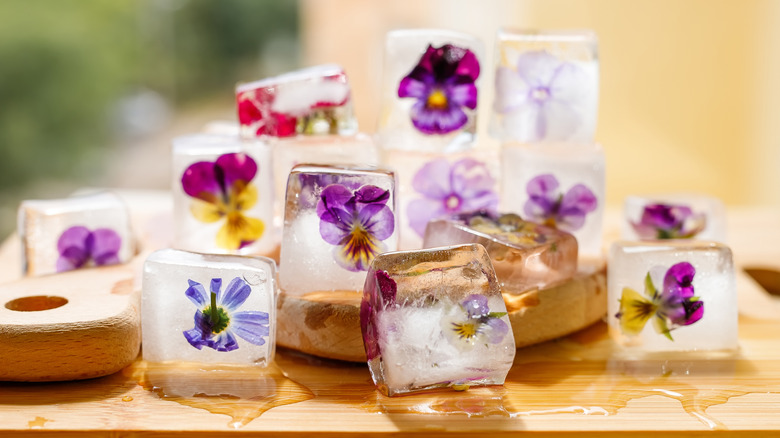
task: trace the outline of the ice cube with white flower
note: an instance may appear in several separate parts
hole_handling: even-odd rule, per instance
[[[642,353],[677,351],[707,351],[732,350],[738,347],[738,317],[735,273],[731,250],[723,244],[707,241],[668,240],[647,242],[619,241],[611,246],[608,264],[608,321],[613,338],[629,352]]]
[[[435,388],[449,387],[463,389],[473,386],[502,385],[515,357],[515,343],[503,298],[488,254],[480,244],[470,244],[413,251],[402,251],[382,254],[376,257],[367,273],[360,310],[361,327],[369,368],[375,384],[382,393],[389,396]]]
[[[151,362],[165,362],[174,361],[265,366],[272,362],[275,350],[276,300],[275,263],[266,257],[204,254],[164,248],[153,253],[145,260],[142,287],[142,338],[144,359]]]
[[[621,226],[622,238],[628,240],[650,240],[683,239],[712,240],[722,242],[726,242],[726,227],[725,208],[722,202],[717,198],[703,194],[670,193],[642,196],[636,195],[627,197],[624,203],[623,218]]]
[[[398,241],[395,186],[395,177],[392,171],[376,167],[326,166],[301,164],[293,168],[288,179],[280,261],[280,287],[285,293],[297,295],[327,291],[350,291],[357,294],[362,288],[369,265],[379,253],[397,250]]]
[[[127,208],[119,196],[110,192],[97,192],[60,199],[38,200],[26,200],[21,203],[18,212],[18,233],[21,239],[23,267],[25,273],[32,276],[48,274],[89,267],[110,265],[128,262],[135,254],[135,245]]]

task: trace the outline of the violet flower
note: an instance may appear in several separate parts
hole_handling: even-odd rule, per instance
[[[503,115],[503,127],[508,137],[520,141],[566,140],[581,126],[583,117],[578,108],[592,91],[587,89],[590,82],[586,74],[574,64],[560,61],[557,57],[544,50],[526,52],[519,56],[515,68],[499,67],[496,73],[496,100],[494,106],[495,111]]]
[[[659,291],[653,283],[650,271],[645,278],[645,284],[644,297],[634,290],[627,287],[623,289],[620,301],[620,310],[615,316],[619,320],[621,329],[625,334],[633,336],[641,333],[649,319],[653,318],[655,330],[673,341],[671,331],[683,326],[690,325],[700,320],[703,316],[704,304],[699,297],[694,296],[693,280],[695,273],[695,269],[689,262],[680,262],[669,268],[664,275],[663,284],[663,289]]]
[[[202,284],[192,280],[188,280],[189,286],[185,294],[198,308],[194,316],[195,328],[183,332],[184,337],[194,347],[200,350],[205,346],[221,352],[228,352],[239,348],[237,336],[254,345],[264,345],[270,333],[268,313],[260,311],[238,311],[239,307],[247,300],[252,291],[251,286],[239,277],[235,277],[228,285],[225,291],[221,292],[222,278],[215,278],[211,280],[209,293],[208,294]]]
[[[447,134],[460,128],[466,124],[469,117],[463,108],[476,109],[477,103],[477,89],[475,82],[480,72],[479,62],[474,54],[470,50],[447,44],[437,49],[430,45],[412,71],[400,81],[397,95],[402,98],[408,97],[417,99],[410,112],[413,125],[424,134]]]
[[[217,234],[216,241],[218,247],[231,250],[237,250],[257,240],[264,234],[265,224],[259,219],[246,216],[245,211],[254,206],[258,198],[257,190],[251,182],[258,172],[257,163],[249,156],[243,153],[230,153],[222,155],[214,162],[206,161],[196,162],[187,168],[181,178],[182,186],[185,193],[194,198],[191,208],[192,215],[202,222],[211,223],[226,219]]]
[[[376,325],[377,313],[386,309],[391,306],[395,305],[395,301],[397,292],[397,284],[393,278],[385,271],[379,270],[374,273],[374,277],[367,280],[363,297],[361,302],[360,315],[361,328],[367,359],[368,361],[380,355],[380,349],[378,341],[379,335]]]
[[[559,183],[553,174],[543,174],[535,177],[528,182],[526,190],[529,197],[524,206],[524,212],[527,218],[548,226],[571,232],[578,230],[584,225],[587,214],[597,209],[598,202],[597,198],[589,188],[582,184],[577,184],[570,188],[565,194],[559,191]]]
[[[87,266],[91,262],[97,266],[111,265],[121,263],[118,254],[121,247],[122,240],[118,233],[108,228],[99,228],[92,231],[83,226],[72,226],[64,231],[59,237],[57,245],[59,257],[56,263],[57,273],[81,268]]]
[[[639,222],[630,222],[633,228],[642,240],[680,239],[691,238],[703,230],[706,224],[706,216],[702,213],[694,213],[690,207],[682,205],[675,205],[658,203],[645,206]]]
[[[459,304],[464,313],[455,317],[445,317],[442,321],[442,325],[445,336],[451,344],[464,351],[471,349],[477,344],[499,344],[509,332],[509,326],[501,319],[507,312],[491,312],[488,305],[488,299],[485,295],[471,294]]]
[[[331,245],[335,245],[334,258],[341,267],[353,272],[366,271],[376,255],[385,251],[386,247],[383,242],[393,234],[395,227],[395,216],[386,204],[390,197],[390,192],[373,185],[365,185],[356,190],[351,190],[342,184],[331,184],[322,191],[317,207],[317,213],[320,219],[319,231],[322,238]]]
[[[412,188],[423,196],[408,203],[408,215],[410,227],[420,236],[424,235],[426,226],[430,220],[448,217],[454,214],[478,210],[496,211],[498,203],[498,196],[494,190],[495,181],[485,164],[471,158],[464,158],[451,164],[443,158],[426,163],[413,177]]]

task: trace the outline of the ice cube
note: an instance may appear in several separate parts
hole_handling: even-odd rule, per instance
[[[272,260],[262,257],[227,255],[207,255],[171,249],[163,249],[150,254],[144,265],[142,300],[142,338],[144,359],[153,362],[177,361],[265,366],[273,360],[275,344],[276,308],[275,264]]]
[[[108,265],[128,262],[135,254],[135,243],[131,231],[129,215],[125,205],[117,195],[109,192],[102,192],[62,199],[44,200],[26,200],[21,203],[18,213],[18,232],[22,242],[24,272],[28,275],[41,275],[87,267]]]
[[[622,224],[622,238],[626,240],[656,240],[689,238],[726,242],[725,207],[719,199],[706,195],[677,193],[679,194],[663,194],[644,196],[630,196],[626,198],[624,205],[624,216]]]
[[[564,142],[589,143],[593,141],[596,124],[598,103],[599,69],[596,35],[591,32],[521,32],[509,30],[500,30],[497,35],[496,50],[496,86],[490,130],[492,135],[506,141],[531,142]]]
[[[381,252],[397,250],[398,240],[394,172],[378,168],[369,168],[305,165],[295,166],[289,176],[285,208],[285,217],[280,258],[280,286],[284,292],[297,295],[313,292],[343,290],[359,292],[365,280],[365,273],[374,257]]]
[[[179,249],[208,253],[268,254],[274,250],[278,243],[278,235],[273,226],[273,183],[271,149],[267,144],[259,140],[242,141],[238,136],[206,134],[198,134],[174,138],[173,143],[173,176],[172,187],[174,202],[175,235],[174,246]]]
[[[479,78],[481,65],[484,59],[484,46],[477,38],[462,33],[436,29],[408,29],[391,31],[386,35],[382,93],[382,108],[377,130],[381,148],[433,152],[451,152],[468,149],[475,139]]]
[[[737,347],[737,303],[734,267],[730,249],[725,245],[713,242],[669,240],[665,241],[643,242],[618,241],[611,246],[608,267],[608,320],[613,337],[619,344],[640,352],[731,350]]]
[[[357,123],[353,113],[350,89],[345,72],[339,65],[328,64],[303,69],[277,76],[237,86],[236,95],[238,114],[242,135],[247,138],[259,136],[287,137],[299,134],[306,135],[338,134],[349,135],[357,133]]]
[[[604,151],[599,145],[579,145],[559,143],[536,144],[505,144],[502,148],[502,209],[506,211],[519,212],[524,219],[553,227],[572,233],[578,241],[580,255],[602,257],[603,213],[605,201]]]
[[[577,271],[578,256],[576,239],[571,234],[523,220],[516,214],[506,214],[499,216],[483,212],[474,212],[454,216],[446,219],[433,220],[428,224],[423,245],[425,248],[470,243],[478,243],[486,247],[503,293],[519,294],[532,289],[541,289],[570,279]]]
[[[367,274],[361,306],[361,328],[372,378],[380,391],[388,396],[440,387],[460,387],[503,384],[515,357],[515,344],[506,309],[490,260],[484,248],[477,243],[415,251],[402,251],[382,254],[376,257]]]

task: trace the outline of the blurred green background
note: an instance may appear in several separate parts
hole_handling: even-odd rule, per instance
[[[295,68],[299,63],[297,1],[280,0],[3,0],[0,4],[0,236],[6,236],[15,228],[18,203],[23,199],[62,197],[83,186],[132,186],[135,177],[142,188],[164,186],[168,175],[149,174],[156,168],[126,169],[125,155],[155,156],[167,164],[170,136],[179,132],[176,127],[196,125],[185,121],[189,118],[208,120],[215,118],[234,119],[234,85],[240,81],[254,80]],[[147,148],[147,155],[133,150]],[[113,178],[123,172],[131,177]]]

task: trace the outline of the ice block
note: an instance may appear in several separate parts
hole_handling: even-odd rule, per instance
[[[630,196],[626,198],[624,205],[624,219],[622,225],[622,238],[626,240],[650,240],[683,239],[711,240],[722,242],[726,241],[725,207],[719,199],[706,195],[677,193],[679,194],[663,194],[644,196]]]

